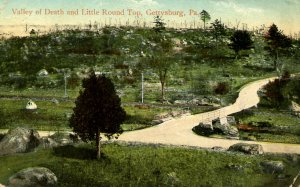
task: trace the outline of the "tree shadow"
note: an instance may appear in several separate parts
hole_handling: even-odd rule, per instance
[[[77,147],[73,145],[64,145],[66,146],[62,146],[53,148],[53,153],[55,156],[68,158],[84,160],[96,160],[96,150],[92,149],[88,147]],[[107,156],[105,154],[101,153],[101,160],[109,160]]]

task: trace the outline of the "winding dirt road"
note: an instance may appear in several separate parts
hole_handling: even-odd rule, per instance
[[[150,128],[125,133],[120,136],[118,140],[125,141],[131,141],[135,142],[160,144],[186,146],[193,146],[207,148],[211,148],[216,146],[226,148],[234,144],[243,142],[244,143],[254,143],[262,145],[265,152],[278,153],[293,153],[300,154],[300,145],[294,144],[287,144],[249,141],[209,138],[197,135],[193,133],[192,128],[202,122],[215,119],[224,117],[228,115],[232,114],[257,105],[259,103],[259,99],[257,92],[260,88],[275,78],[268,78],[251,83],[246,86],[241,90],[237,99],[235,103],[229,106],[213,111],[171,120]]]

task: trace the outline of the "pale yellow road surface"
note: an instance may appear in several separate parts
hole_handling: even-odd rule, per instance
[[[265,152],[280,153],[295,153],[300,154],[300,145],[294,144],[269,143],[265,142],[259,142],[236,140],[221,139],[209,138],[197,135],[193,133],[192,128],[202,122],[206,120],[210,120],[229,115],[257,105],[259,102],[259,98],[257,92],[260,88],[275,78],[271,78],[254,82],[246,86],[240,91],[239,96],[234,104],[217,110],[205,113],[189,116],[183,117],[178,119],[174,119],[163,123],[157,126],[141,130],[129,132],[122,134],[119,138],[119,140],[124,141],[131,141],[145,143],[154,143],[172,145],[195,146],[197,147],[210,148],[217,146],[227,148],[232,145],[240,142],[253,144],[254,143],[262,145]]]

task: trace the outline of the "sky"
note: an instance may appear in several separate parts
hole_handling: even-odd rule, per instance
[[[163,18],[168,24],[175,23],[193,22],[194,20],[201,23],[199,17],[194,14],[190,15],[190,10],[197,14],[202,10],[206,10],[211,16],[211,22],[216,19],[220,19],[226,24],[233,26],[239,25],[240,29],[245,23],[248,28],[259,27],[262,25],[269,26],[274,23],[287,34],[299,33],[300,29],[300,0],[0,0],[0,25],[13,25],[36,24],[44,25],[65,24],[84,24],[90,22],[106,22],[110,19],[116,22],[129,20],[131,21],[140,20],[152,22],[154,16],[152,13],[156,11],[162,11],[166,10],[175,11],[184,11],[185,17],[164,15]],[[103,8],[107,11],[120,11],[124,10],[126,14],[117,16],[103,15]],[[95,10],[100,12],[100,15],[83,15],[82,10]],[[45,15],[46,10],[56,11],[61,9],[65,14],[55,15]],[[140,12],[143,16],[129,15],[127,9],[131,9],[135,12]],[[80,15],[68,15],[66,11],[74,11],[78,9]],[[22,9],[28,11],[32,11],[31,15],[24,14],[24,10],[21,14],[15,14]],[[42,10],[42,15],[37,15],[38,10]]]

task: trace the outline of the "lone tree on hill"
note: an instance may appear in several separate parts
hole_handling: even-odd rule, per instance
[[[211,17],[209,13],[207,11],[203,10],[200,12],[200,19],[203,21],[204,25],[204,31],[206,28],[206,24],[209,20],[210,22]]]
[[[252,48],[253,42],[252,40],[249,32],[245,30],[238,30],[234,32],[233,37],[232,35],[230,39],[231,41],[230,45],[229,43],[230,48],[234,50],[236,54],[236,58],[238,58],[240,50],[247,50]]]
[[[94,72],[92,72],[89,78],[84,79],[82,85],[84,89],[77,98],[75,102],[76,106],[73,110],[74,112],[70,120],[70,127],[74,129],[72,130],[76,133],[81,137],[83,141],[89,141],[96,140],[97,159],[101,157],[101,145],[100,143],[101,137],[100,133],[104,133],[109,139],[113,134],[119,133],[123,133],[119,125],[125,120],[126,114],[121,105],[120,99],[116,93],[114,86],[110,79],[103,76],[96,76]]]
[[[156,25],[153,27],[154,31],[159,33],[165,30],[166,29],[165,26],[166,24],[163,20],[161,16],[155,16],[154,18],[154,22],[152,22]]]
[[[279,54],[282,53],[286,52],[289,47],[290,49],[292,42],[293,41],[281,32],[283,31],[278,30],[278,27],[274,24],[272,24],[269,29],[264,38],[265,38],[266,41],[268,45],[267,49],[273,57],[274,59],[274,69],[278,71],[281,71],[279,65],[280,65],[279,60]]]

